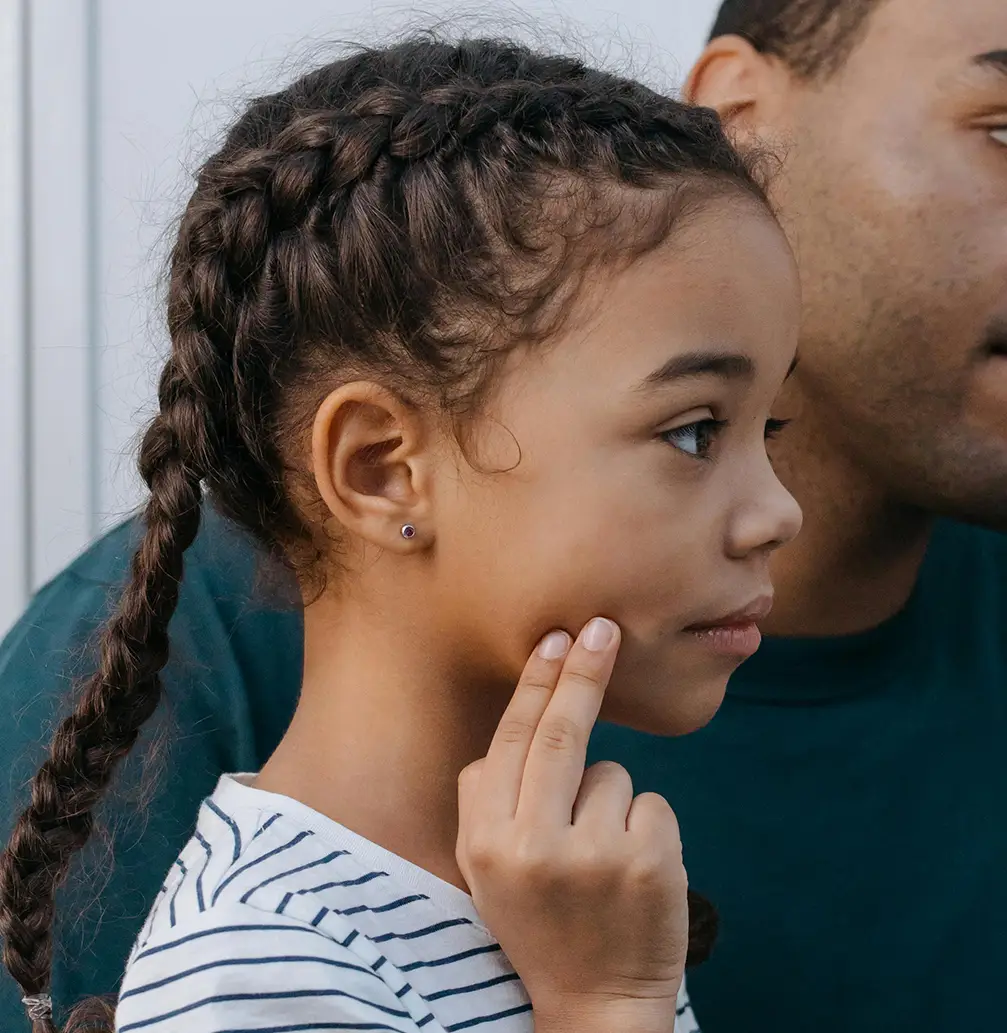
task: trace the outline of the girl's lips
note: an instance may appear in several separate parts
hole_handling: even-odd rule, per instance
[[[684,630],[707,648],[721,655],[743,659],[755,654],[761,643],[761,634],[756,622],[768,616],[773,604],[772,593],[764,593],[746,605],[722,617],[690,625]]]
[[[686,629],[687,633],[703,646],[720,655],[736,658],[746,659],[757,651],[761,643],[761,633],[755,621],[744,623],[728,624],[712,626],[700,629],[694,628]]]

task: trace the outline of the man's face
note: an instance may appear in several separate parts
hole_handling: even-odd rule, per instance
[[[791,137],[786,164],[775,195],[798,258],[804,295],[802,338],[795,386],[828,435],[896,501],[995,526],[1007,526],[1007,1],[999,0],[884,0],[870,17],[865,35],[842,70],[822,84],[792,83],[785,126],[769,127]]]

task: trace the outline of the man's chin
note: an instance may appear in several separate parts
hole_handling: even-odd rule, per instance
[[[1007,353],[996,352],[989,355],[976,367],[967,397],[965,412],[966,420],[973,434],[980,433],[986,439],[998,439],[1007,455]]]

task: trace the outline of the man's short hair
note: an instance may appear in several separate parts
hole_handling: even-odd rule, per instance
[[[807,79],[824,79],[840,69],[863,35],[868,16],[883,0],[723,0],[709,38],[732,34],[746,38],[758,52],[779,57],[798,75]]]

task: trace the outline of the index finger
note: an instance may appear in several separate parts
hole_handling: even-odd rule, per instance
[[[517,813],[535,824],[557,828],[572,824],[573,811],[583,778],[589,739],[599,714],[620,642],[620,630],[615,623],[604,618],[596,618],[586,625],[566,660],[556,688],[540,720],[527,755]]]
[[[514,693],[498,725],[480,771],[479,786],[474,795],[471,807],[494,820],[508,820],[516,813],[527,756],[537,728],[556,686],[571,644],[571,637],[564,631],[552,631],[541,640],[525,666]]]

